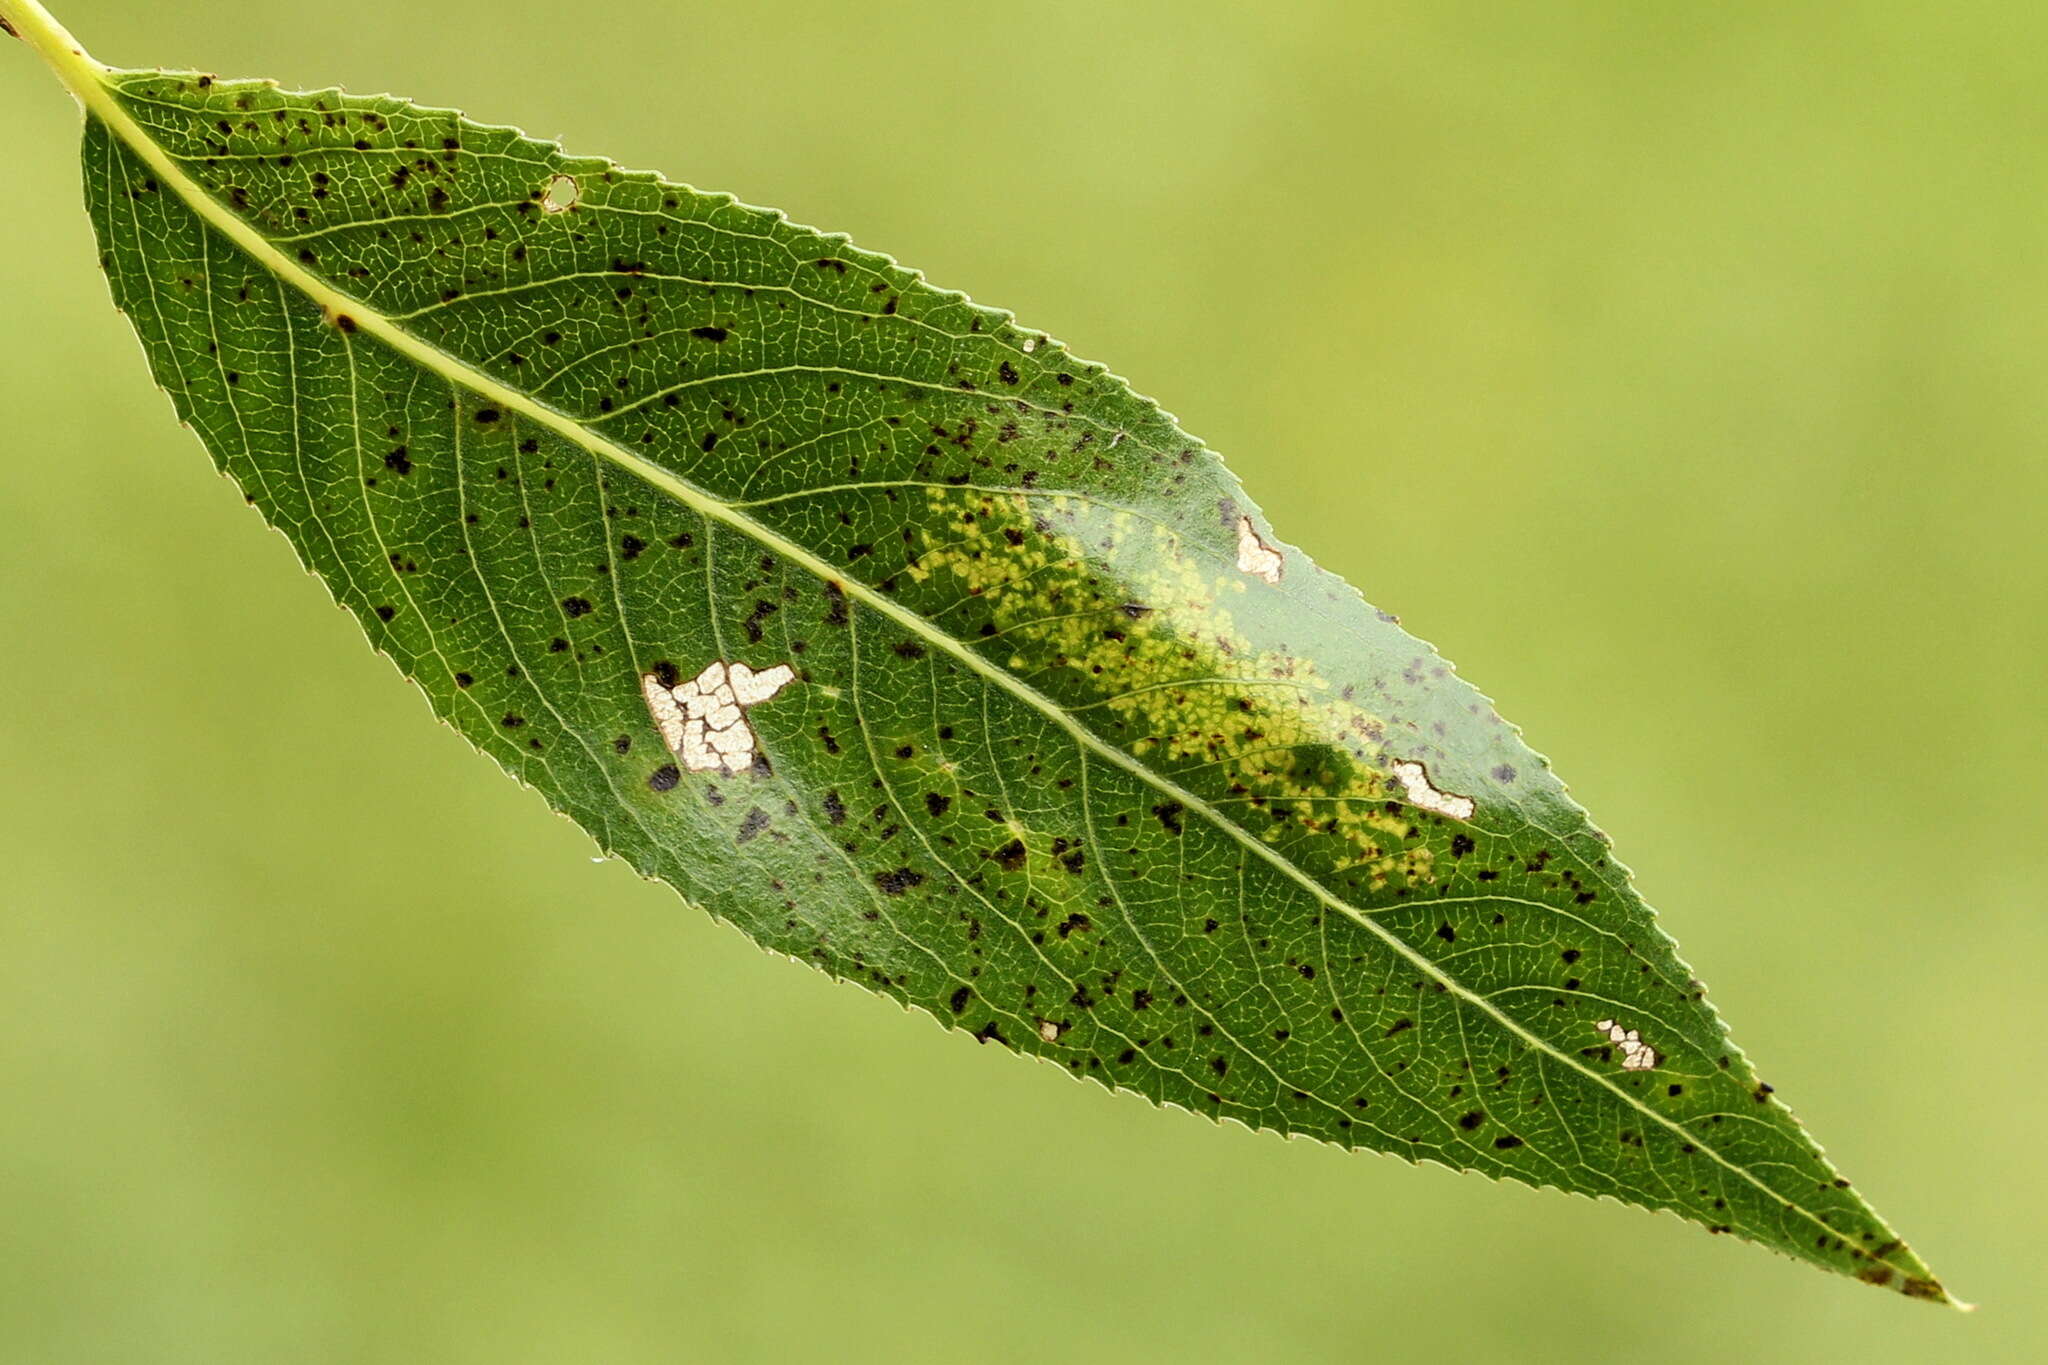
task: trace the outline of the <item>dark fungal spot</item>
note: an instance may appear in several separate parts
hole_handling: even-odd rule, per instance
[[[938,793],[926,793],[924,800],[927,811],[934,818],[943,816],[951,805],[951,798]]]
[[[1457,936],[1454,927],[1447,922],[1440,924],[1434,935],[1445,942],[1454,942]]]
[[[652,771],[647,779],[647,786],[654,792],[666,792],[675,788],[680,780],[680,770],[673,764],[664,764]]]
[[[1026,848],[1020,839],[1013,839],[1006,844],[988,855],[1004,870],[1013,872],[1021,868],[1026,860]]]
[[[925,881],[924,875],[907,867],[903,867],[874,874],[874,881],[879,890],[890,896],[901,896]]]
[[[1458,1122],[1460,1127],[1467,1131],[1473,1131],[1480,1127],[1485,1121],[1485,1114],[1481,1111],[1475,1110],[1466,1113],[1459,1118]]]
[[[1510,1150],[1523,1145],[1523,1138],[1510,1134],[1495,1138],[1493,1145],[1497,1150]]]
[[[561,605],[566,615],[572,619],[578,618],[589,613],[593,610],[592,604],[586,599],[576,596],[572,596],[563,600]]]
[[[507,712],[501,719],[500,724],[506,728],[517,728],[526,724],[525,718],[519,714]]]
[[[387,623],[395,618],[395,607],[388,605],[379,605],[374,608],[374,612],[380,620]]]
[[[620,553],[623,560],[630,561],[636,559],[646,548],[646,543],[637,536],[629,534],[622,537],[620,544]]]
[[[474,676],[467,672],[457,672],[454,676],[454,680],[458,688],[466,689],[474,684]]]
[[[384,455],[384,466],[400,476],[409,475],[413,468],[406,446],[401,445]]]
[[[1392,1037],[1414,1027],[1414,1021],[1406,1016],[1396,1020],[1385,1032],[1385,1036]]]
[[[764,637],[762,623],[780,609],[778,604],[764,600],[757,600],[750,615],[741,623],[744,631],[750,643],[760,643]]]
[[[900,657],[909,660],[916,660],[925,657],[926,649],[922,644],[914,640],[903,640],[892,646],[893,652]]]
[[[721,343],[728,339],[729,333],[726,328],[718,326],[701,326],[692,329],[690,334],[694,337],[715,343]]]
[[[1178,802],[1168,802],[1163,804],[1152,806],[1151,812],[1168,832],[1177,835],[1183,833],[1183,826],[1180,818],[1185,808]]]
[[[837,790],[833,789],[826,792],[823,798],[822,805],[829,822],[835,826],[844,824],[847,818],[847,812],[843,801]]]
[[[757,806],[751,808],[743,818],[735,836],[735,844],[743,844],[751,841],[767,828],[770,822],[770,818],[765,811]]]
[[[949,1005],[953,1014],[958,1015],[963,1013],[972,996],[971,988],[963,985],[954,991],[949,1000]]]
[[[1562,961],[1568,965],[1578,962],[1582,955],[1580,950],[1569,948],[1562,951],[1560,955]]]

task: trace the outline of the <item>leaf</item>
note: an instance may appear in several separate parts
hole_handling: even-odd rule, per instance
[[[1946,1299],[1940,1283],[1831,1167],[1737,1049],[1606,843],[1536,754],[1436,654],[1280,538],[1216,456],[1099,364],[876,255],[758,209],[403,100],[97,67],[33,3],[0,3],[86,105],[85,190],[116,301],[135,323],[155,375],[218,463],[446,720],[614,853],[768,947],[1098,1083],[1216,1118],[1658,1209],[1917,1298]]]

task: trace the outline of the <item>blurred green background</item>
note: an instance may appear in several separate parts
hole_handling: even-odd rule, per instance
[[[8,1362],[898,1360],[2034,1360],[2043,1336],[2044,786],[2048,581],[2043,393],[2046,8],[2036,4],[1041,3],[1017,5],[357,0],[342,6],[67,0],[57,10],[102,59],[412,94],[840,228],[1113,364],[1231,458],[1281,529],[1441,647],[1549,752],[1617,844],[1759,1064],[1880,1208],[1980,1312],[1968,1319],[1826,1277],[1663,1217],[1209,1126],[996,1054],[756,949],[615,864],[440,727],[177,428],[98,276],[76,185],[76,111],[28,53],[0,42],[7,212],[0,214],[0,699],[0,1359]]]

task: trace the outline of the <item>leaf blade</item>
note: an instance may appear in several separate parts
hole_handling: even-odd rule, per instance
[[[1427,650],[1276,540],[1217,460],[1114,377],[835,238],[412,105],[123,73],[110,82],[134,130],[103,142],[95,221],[111,243],[121,206],[136,220],[109,264],[162,382],[273,521],[295,507],[259,477],[271,445],[300,457],[305,521],[293,542],[450,721],[614,848],[770,946],[822,962],[951,1022],[987,1002],[979,1032],[1151,1096],[1255,1124],[1671,1210],[1819,1263],[1931,1298],[1943,1292],[1762,1090],[1599,837],[1535,755]],[[649,730],[628,680],[665,662],[690,674],[709,655],[761,663],[812,652],[803,710],[770,702],[753,718],[777,771],[677,823],[649,803],[698,785],[634,788],[601,747]],[[556,327],[512,313],[517,281],[471,279],[479,231],[600,216],[603,208],[702,236],[687,250],[643,236],[540,278],[543,291],[574,282],[557,317],[580,323],[619,302],[624,331],[588,329],[543,403],[513,373]],[[249,434],[262,357],[227,368],[212,266],[216,244],[279,286],[274,333],[292,359],[261,410],[291,422]],[[761,316],[712,303],[721,288],[803,313],[805,359],[764,352],[728,369],[611,376],[600,363],[646,344],[743,345]],[[899,912],[942,888],[1006,922],[1005,987],[1057,981],[1064,1003],[984,999],[969,944]],[[837,865],[833,904],[772,911],[731,889],[760,875],[760,841],[782,834]],[[1190,949],[1184,889],[1163,876],[1241,886],[1243,947]],[[490,605],[509,710],[484,705],[467,654],[436,639],[435,610],[472,625]],[[620,489],[687,509],[656,538],[605,528]],[[735,459],[760,391],[798,411],[779,450]],[[884,480],[853,438],[914,418],[929,429]],[[178,241],[202,266],[206,331],[151,255]],[[303,473],[308,413],[317,429],[349,429],[353,445],[316,486]],[[1644,1022],[1659,1063],[1632,1075],[1596,1016]],[[392,450],[371,450],[365,405],[405,387],[409,364],[443,387],[386,406]],[[1067,478],[1051,492],[977,452],[1022,442]],[[389,155],[373,178],[302,169],[309,152]],[[858,272],[891,294],[866,310],[800,275],[808,267],[828,286]],[[1490,1070],[1507,1105],[1591,1113],[1552,1126],[1476,1099]],[[983,756],[954,752],[938,717],[978,715]],[[632,334],[630,298],[673,285],[656,306],[664,336]],[[805,438],[849,461],[831,480],[788,454]],[[998,837],[974,838],[965,800],[994,794]],[[1063,911],[1042,930],[1003,912],[1011,895]],[[542,495],[588,472],[588,508],[567,512]],[[586,635],[601,584],[611,591],[616,638]],[[655,544],[678,550],[656,582],[629,571]],[[929,687],[931,724],[900,712],[898,688]],[[393,526],[429,520],[411,540],[387,534],[377,508],[403,488]],[[468,597],[438,566],[495,563]],[[994,596],[979,633],[933,624]],[[837,784],[870,783],[882,801],[855,817]],[[375,244],[428,223],[419,260]],[[876,348],[861,337],[876,327],[917,334],[919,344]],[[1732,1114],[1770,1139],[1706,1138]],[[1167,1040],[1208,1055],[1191,1066],[1154,1060]],[[667,601],[682,583],[706,598],[701,619]],[[519,175],[465,174],[473,156],[507,160]],[[863,383],[885,392],[871,408],[830,400]],[[196,223],[141,222],[175,197]],[[504,349],[484,345],[509,316],[529,327]],[[577,178],[577,203],[549,216],[560,177]],[[1776,1162],[1814,1188],[1793,1191],[1758,1172]],[[681,217],[608,195],[673,197]],[[759,243],[754,257],[721,257],[720,236]],[[847,638],[787,629],[801,610]],[[651,420],[687,407],[690,441]],[[1175,1010],[1193,1037],[1145,1032]],[[615,434],[645,420],[651,456]],[[618,646],[631,670],[596,663],[597,645]],[[993,737],[1027,753],[1022,783]],[[1115,940],[1113,972],[1080,964]],[[445,435],[420,420],[437,403],[452,415]],[[875,527],[909,537],[885,561]],[[1178,478],[1197,490],[1169,502],[1159,484]],[[688,641],[687,661],[640,654]],[[372,288],[345,274],[380,262]],[[1592,1132],[1623,1150],[1588,1154]],[[843,686],[848,708],[814,700]],[[454,275],[432,263],[454,244]]]

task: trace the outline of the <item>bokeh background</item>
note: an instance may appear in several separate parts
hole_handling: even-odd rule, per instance
[[[103,59],[413,94],[841,228],[1110,362],[1230,457],[1282,530],[1440,646],[1550,753],[1632,865],[1744,1044],[1857,1182],[1979,1312],[1967,1318],[1838,1281],[1667,1218],[1209,1125],[1072,1083],[761,952],[614,863],[439,726],[176,426],[99,279],[75,181],[76,111],[27,52],[1,42],[0,529],[0,1358],[10,1362],[1044,1360],[2039,1360],[2048,1179],[2043,1179],[2048,620],[2043,75],[2048,9],[2032,3],[1695,5],[1037,0],[1030,5],[354,0],[343,6],[67,0],[58,12]]]

